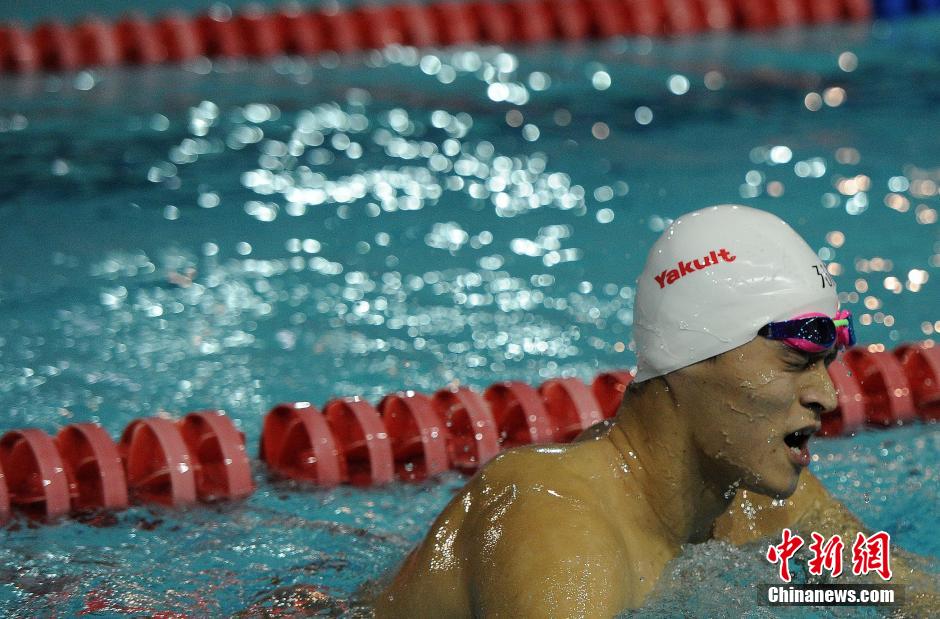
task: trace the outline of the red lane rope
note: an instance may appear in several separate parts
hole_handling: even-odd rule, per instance
[[[387,395],[379,402],[378,409],[391,440],[397,478],[414,482],[449,470],[450,462],[447,451],[448,432],[436,412],[430,399],[423,394],[411,391]]]
[[[175,14],[150,19],[138,16],[126,16],[113,23],[93,15],[73,25],[51,20],[29,30],[16,24],[0,24],[0,72],[74,71],[83,68],[180,62],[203,56],[211,58],[268,58],[279,55],[310,55],[329,50],[341,53],[380,48],[394,44],[422,47],[442,45],[533,43],[630,35],[679,36],[710,30],[754,30],[870,19],[874,12],[872,0],[473,0],[458,1],[444,0],[428,4],[409,3],[328,10],[287,9],[267,11],[252,7],[230,16],[212,12],[191,16]]]
[[[58,433],[55,439],[56,447],[62,457],[68,478],[72,508],[78,511],[101,509],[122,509],[128,506],[128,487],[123,463],[116,445],[102,428],[96,424],[84,423],[67,426]]]
[[[330,430],[336,438],[342,456],[345,460],[345,466],[347,474],[346,481],[355,485],[378,485],[390,482],[394,479],[394,460],[389,432],[381,420],[378,412],[372,405],[358,397],[334,399],[323,407],[323,413],[327,420]]]
[[[496,382],[481,393],[464,386],[441,389],[429,396],[411,391],[386,395],[376,407],[359,397],[335,398],[319,409],[308,402],[279,404],[266,413],[258,453],[273,475],[329,487],[339,484],[375,485],[397,480],[418,481],[451,469],[471,474],[501,451],[522,445],[570,441],[592,425],[615,416],[634,376],[623,369],[599,373],[589,385],[575,378],[553,378],[536,387],[516,381]],[[15,429],[0,437],[0,524],[16,509],[37,520],[49,521],[77,512],[124,509],[130,500],[181,508],[199,501],[232,500],[250,496],[255,488],[243,437],[230,418],[215,409],[191,413],[176,421],[161,417],[135,419],[125,429],[118,445],[96,424],[66,425],[54,439],[38,429]],[[929,341],[901,345],[889,352],[879,345],[853,348],[828,369],[839,398],[837,408],[823,416],[820,436],[849,435],[865,427],[901,426],[919,418],[929,422],[940,418],[940,348]]]

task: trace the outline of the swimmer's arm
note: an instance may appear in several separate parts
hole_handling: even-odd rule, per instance
[[[532,491],[528,496],[520,497],[511,505],[495,505],[478,522],[474,532],[478,542],[471,551],[470,588],[471,614],[483,617],[614,617],[631,602],[626,587],[628,577],[623,568],[629,564],[623,551],[623,544],[615,540],[608,524],[600,517],[573,501]]]

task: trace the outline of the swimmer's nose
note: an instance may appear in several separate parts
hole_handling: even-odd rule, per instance
[[[837,392],[824,362],[821,360],[816,363],[805,384],[800,395],[800,401],[803,406],[813,411],[817,418],[823,414],[834,411],[838,405]]]

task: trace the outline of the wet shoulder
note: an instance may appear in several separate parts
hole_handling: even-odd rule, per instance
[[[583,592],[586,604],[621,609],[628,599],[632,578],[627,550],[618,531],[613,513],[599,497],[598,478],[588,470],[596,464],[595,450],[584,443],[561,446],[541,446],[508,451],[492,461],[474,478],[465,497],[468,509],[466,526],[461,537],[461,548],[467,557],[467,574],[482,615],[545,616],[545,609],[555,609],[557,616],[584,615],[582,606],[568,608],[573,602],[571,591]]]
[[[592,442],[561,445],[546,445],[522,447],[503,452],[486,465],[467,486],[467,500],[476,502],[475,508],[487,511],[509,501],[516,503],[521,499],[538,497],[543,495],[557,499],[567,499],[569,507],[594,507],[614,479],[606,454]]]

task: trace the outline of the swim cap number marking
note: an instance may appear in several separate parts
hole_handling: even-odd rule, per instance
[[[815,270],[817,275],[821,278],[822,282],[822,288],[831,287],[835,286],[834,282],[830,274],[826,268],[822,265],[814,265],[813,267]]]

